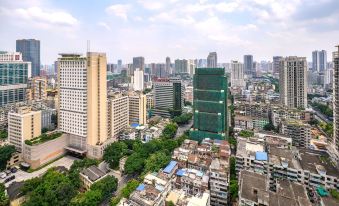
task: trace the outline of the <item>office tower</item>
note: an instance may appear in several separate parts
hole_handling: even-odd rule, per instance
[[[47,78],[43,77],[34,77],[32,83],[32,96],[34,100],[43,100],[47,98]]]
[[[142,125],[146,124],[146,103],[147,105],[146,95],[145,95],[141,93],[133,93],[128,96],[129,100],[129,123],[132,124],[137,124]]]
[[[103,152],[102,144],[107,140],[107,102],[106,67],[107,63],[105,53],[100,53],[88,52],[86,57],[76,54],[61,54],[61,58],[58,59],[59,65],[59,99],[60,103],[59,110],[59,120],[60,130],[71,135],[70,142],[71,147],[74,148],[82,154],[86,152],[89,157],[100,158]]]
[[[190,76],[193,76],[195,72],[196,64],[195,65],[195,60],[191,59],[189,60],[188,61],[188,72]]]
[[[231,86],[234,87],[243,87],[245,86],[244,75],[243,64],[237,61],[231,61]]]
[[[110,97],[108,101],[108,136],[116,140],[118,137],[119,133],[121,133],[124,129],[128,127],[129,123],[129,100],[127,95],[122,95],[121,93],[117,93]]]
[[[154,114],[157,115],[165,117],[170,117],[181,113],[184,106],[184,86],[179,78],[170,78],[170,79],[160,80],[154,82]]]
[[[188,61],[185,59],[181,60],[177,59],[175,61],[175,74],[179,74],[188,73]]]
[[[337,47],[338,50],[335,52],[333,52],[334,73],[333,92],[333,104],[334,120],[334,124],[333,122],[334,128],[334,132],[333,136],[332,145],[331,145],[335,152],[337,159],[337,164],[339,164],[339,44]]]
[[[324,72],[327,68],[327,52],[324,50],[322,50],[320,51],[317,50],[312,52],[312,70],[315,71],[320,72]]]
[[[217,53],[215,52],[210,52],[207,58],[207,67],[212,68],[216,68],[217,66]]]
[[[134,72],[133,81],[133,89],[136,91],[143,91],[144,89],[144,73],[142,69],[141,71],[138,67]]]
[[[273,56],[273,74],[279,74],[280,62],[283,58],[282,56]]]
[[[199,141],[205,138],[218,139],[224,139],[227,137],[228,127],[227,103],[228,83],[227,77],[225,74],[225,68],[196,68],[195,74],[193,80],[194,98],[193,103],[194,119],[194,123],[193,128],[190,132],[190,136],[191,138]]]
[[[144,71],[145,65],[145,61],[144,57],[133,57],[133,71],[134,71],[138,68],[143,71]],[[131,75],[133,75],[132,72]]]
[[[281,103],[289,108],[307,108],[307,62],[305,57],[290,56],[285,58],[280,62],[279,79],[279,85],[280,97]]]
[[[32,63],[32,75],[33,77],[38,76],[40,76],[40,42],[39,40],[31,39],[23,39],[19,40],[16,40],[16,52],[18,52],[22,53],[22,57],[23,61],[30,62]]]
[[[21,53],[17,52],[9,53],[11,52],[0,52],[0,107],[6,106],[8,104],[25,101],[26,90],[27,88],[28,79],[31,75],[31,62],[23,62]]]
[[[165,66],[166,76],[169,76],[167,75],[172,74],[171,67],[171,62],[170,57],[166,57],[166,68]]]
[[[122,68],[122,61],[120,58],[117,62],[117,73],[119,73],[120,75]]]
[[[8,113],[8,140],[10,144],[14,145],[17,151],[22,152],[24,142],[33,138],[37,137],[41,135],[41,111],[32,111],[31,108],[27,107],[23,107],[16,109],[16,111],[12,111]]]
[[[251,76],[254,74],[253,67],[253,56],[251,55],[244,55],[244,71],[246,75]]]

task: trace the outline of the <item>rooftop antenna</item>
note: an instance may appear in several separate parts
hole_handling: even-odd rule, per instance
[[[87,52],[90,52],[90,40],[87,40]]]

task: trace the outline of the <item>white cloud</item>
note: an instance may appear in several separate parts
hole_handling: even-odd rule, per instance
[[[106,12],[109,13],[111,13],[118,17],[123,18],[121,19],[127,20],[128,18],[128,13],[131,8],[131,5],[127,4],[114,4],[116,5],[112,5],[106,8]]]
[[[32,7],[28,8],[25,8],[27,9],[21,8],[12,10],[7,8],[3,8],[1,9],[1,13],[6,15],[7,16],[13,16],[17,18],[19,18],[35,23],[47,26],[50,25],[74,26],[74,25],[78,24],[78,20],[69,13],[62,11],[58,11],[42,9],[38,7]]]
[[[157,1],[151,0],[138,0],[138,3],[142,5],[145,9],[152,10],[159,10],[165,7],[165,2],[161,2],[161,0],[155,0]]]
[[[107,23],[103,22],[98,22],[98,25],[103,27],[109,31],[111,31],[111,28]]]

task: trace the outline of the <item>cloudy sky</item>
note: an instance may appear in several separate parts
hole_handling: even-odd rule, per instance
[[[43,64],[51,64],[58,56],[59,52],[86,52],[86,40],[91,40],[91,51],[107,52],[108,62],[115,62],[119,59],[123,59],[123,63],[131,62],[133,56],[144,56],[147,62],[164,62],[166,56],[177,58],[206,58],[209,51],[217,51],[219,62],[227,62],[233,59],[242,61],[243,54],[253,54],[255,60],[271,60],[273,55],[292,55],[305,56],[310,60],[312,50],[327,49],[329,61],[335,45],[339,43],[339,4],[337,0],[173,0],[28,0],[0,0],[0,50],[15,51],[15,39],[26,38],[35,38],[41,40],[41,60]]]

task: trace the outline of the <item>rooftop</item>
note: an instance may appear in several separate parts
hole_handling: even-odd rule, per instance
[[[93,165],[89,167],[82,170],[81,173],[82,175],[86,176],[93,182],[94,182],[99,179],[106,175],[106,173],[99,169],[97,166]]]

